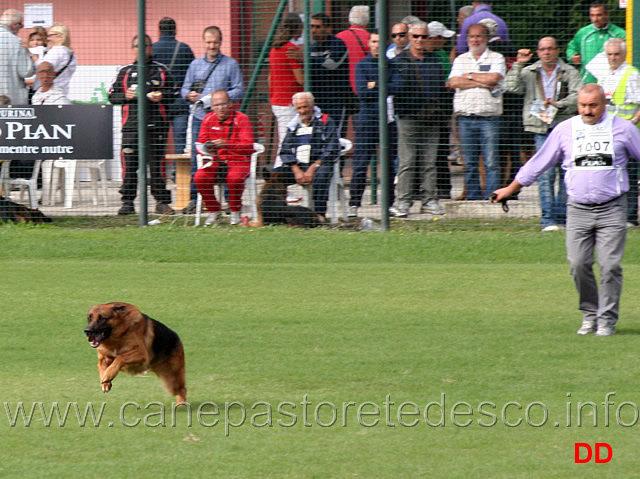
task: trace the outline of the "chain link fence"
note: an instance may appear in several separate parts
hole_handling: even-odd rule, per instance
[[[446,0],[377,3],[357,1],[316,2],[255,0],[200,2],[186,6],[166,1],[83,3],[59,0],[48,3],[24,3],[4,12],[1,23],[0,122],[3,197],[41,211],[54,220],[73,217],[78,224],[91,225],[108,218],[124,222],[159,222],[255,224],[276,222],[309,224],[304,207],[334,223],[349,223],[368,218],[384,222],[390,206],[391,218],[414,220],[518,219],[538,225],[546,202],[536,184],[522,191],[507,213],[486,199],[493,189],[509,184],[519,167],[536,152],[535,133],[526,124],[533,111],[526,88],[546,88],[558,103],[572,94],[577,85],[562,77],[530,84],[517,75],[543,55],[539,40],[554,36],[557,57],[584,79],[586,64],[597,51],[584,51],[580,62],[571,57],[583,47],[575,39],[577,32],[594,22],[591,1],[556,0],[473,2]],[[474,41],[464,22],[471,15],[482,23],[486,46],[501,57],[463,62],[459,57]],[[609,26],[600,36],[623,36],[626,13],[617,0],[605,2]],[[280,205],[264,217],[258,205],[265,182],[270,176]],[[292,95],[311,90],[322,113],[310,113],[313,126],[300,121],[309,99],[303,95],[294,106]],[[501,70],[500,79],[488,86],[478,83],[475,94],[464,94],[468,86],[453,79],[484,82],[482,74]],[[544,115],[576,114],[573,105],[535,112],[537,120],[556,122]],[[491,135],[468,124],[470,117],[494,120]],[[137,37],[142,10],[147,38],[142,42]],[[628,221],[637,223],[637,200],[635,204]],[[147,175],[139,175],[139,160],[146,162]],[[561,225],[561,212],[546,207]],[[528,49],[532,56],[524,60],[517,50]],[[379,31],[383,14],[387,32]],[[389,58],[379,70],[379,57]],[[140,59],[148,68],[137,70]]]

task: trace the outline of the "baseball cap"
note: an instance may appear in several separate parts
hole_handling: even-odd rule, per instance
[[[445,38],[449,38],[455,35],[455,31],[447,29],[442,23],[436,21],[432,21],[427,25],[429,32],[429,36],[432,37],[440,36]]]

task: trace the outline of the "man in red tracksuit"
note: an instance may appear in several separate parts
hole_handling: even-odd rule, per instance
[[[248,117],[244,113],[231,110],[231,102],[226,91],[218,90],[212,94],[211,112],[203,119],[196,144],[198,153],[205,156],[203,167],[197,170],[193,179],[198,192],[202,195],[204,204],[209,212],[209,217],[205,220],[204,227],[216,223],[221,206],[215,195],[215,183],[226,183],[228,190],[228,201],[231,212],[230,224],[239,224],[242,205],[241,199],[244,189],[245,179],[249,176],[254,139],[252,125]]]
[[[167,136],[169,126],[166,107],[176,99],[176,93],[167,66],[151,60],[152,46],[150,37],[146,35],[146,88],[138,83],[138,68],[137,61],[121,68],[109,92],[109,103],[122,106],[122,169],[123,181],[120,191],[122,199],[122,207],[118,210],[119,215],[135,214],[134,201],[137,195],[138,171],[138,118],[137,95],[144,95],[148,98],[147,107],[147,126],[149,150],[148,161],[151,192],[156,201],[156,214],[173,214],[174,212],[169,205],[171,201],[171,192],[167,189],[161,170],[161,166],[166,146]],[[137,59],[138,41],[137,35],[132,42],[133,51]]]

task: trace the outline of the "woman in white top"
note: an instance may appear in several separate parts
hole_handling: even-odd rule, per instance
[[[60,24],[54,24],[48,31],[47,53],[38,62],[38,64],[45,61],[52,65],[57,74],[53,86],[62,90],[66,96],[69,92],[69,85],[71,78],[77,67],[77,61],[70,46],[70,36],[68,28],[64,25]],[[34,85],[36,89],[40,86],[37,80]]]

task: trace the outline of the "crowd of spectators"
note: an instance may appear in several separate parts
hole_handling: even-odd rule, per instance
[[[386,125],[389,140],[390,215],[407,218],[416,202],[420,212],[440,216],[446,211],[440,201],[452,199],[451,166],[464,167],[464,192],[455,200],[487,200],[492,192],[512,181],[522,163],[522,133],[530,134],[538,150],[556,125],[576,112],[577,93],[584,83],[599,82],[605,86],[612,105],[636,105],[640,74],[607,61],[605,46],[624,48],[625,30],[610,23],[607,4],[594,1],[589,10],[591,23],[578,31],[566,48],[566,62],[562,60],[556,39],[547,35],[539,40],[536,63],[529,64],[535,53],[511,43],[507,23],[493,12],[491,1],[474,1],[459,10],[457,33],[432,18],[429,23],[411,15],[390,26],[390,45],[380,45],[378,32],[370,29],[369,6],[355,5],[348,14],[348,28],[333,35],[333,19],[323,12],[311,16],[309,91],[304,93],[304,52],[301,15],[294,13],[283,14],[269,51],[268,96],[277,129],[277,150],[271,170],[287,172],[290,183],[314,184],[314,210],[325,216],[326,192],[332,174],[328,167],[338,160],[339,148],[318,148],[315,141],[331,142],[347,135],[349,123],[353,126],[354,139],[349,216],[357,216],[366,186],[372,158],[376,155],[380,124]],[[235,224],[239,222],[238,191],[241,195],[252,149],[246,139],[254,132],[233,107],[246,93],[239,62],[222,52],[222,29],[211,25],[202,31],[204,54],[196,58],[190,46],[176,39],[176,22],[167,16],[159,21],[159,41],[146,38],[147,85],[136,84],[138,39],[132,39],[134,61],[121,68],[109,91],[109,101],[126,109],[122,127],[122,205],[118,214],[133,214],[137,187],[137,97],[143,93],[149,99],[149,114],[151,191],[159,214],[173,214],[165,181],[173,175],[172,166],[163,164],[170,130],[176,153],[191,152],[191,200],[182,213],[195,212],[197,191],[202,193],[209,213],[208,225],[216,221],[220,206],[206,180],[223,183]],[[79,63],[72,49],[69,29],[62,24],[32,29],[25,48],[16,33],[23,27],[23,13],[9,8],[0,16],[0,46],[9,66],[0,73],[0,92],[13,104],[68,104],[69,83]],[[538,178],[543,232],[564,227],[566,203],[562,169],[552,168]],[[380,116],[378,65],[380,52],[388,58],[386,117]],[[322,160],[301,162],[312,144],[311,152]],[[635,211],[630,210],[629,223],[637,225],[637,201]],[[198,154],[208,166],[198,174]],[[633,114],[626,119],[638,122]]]

